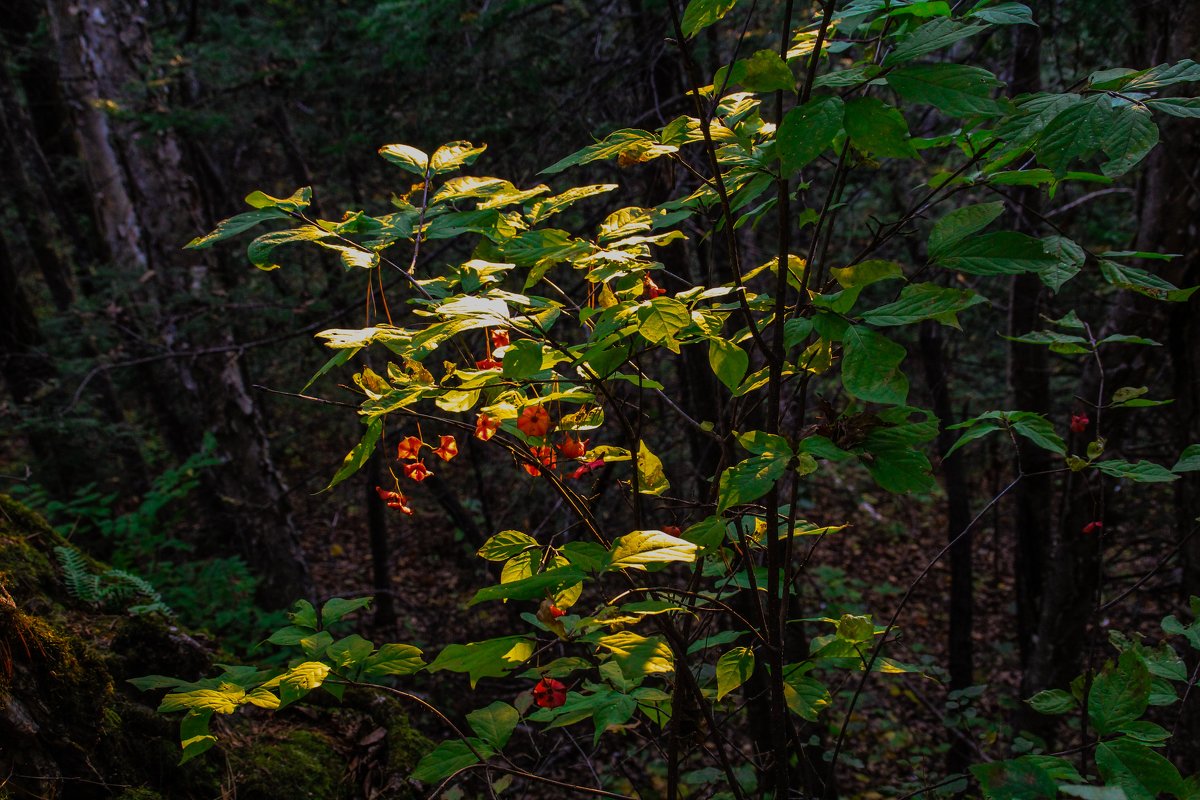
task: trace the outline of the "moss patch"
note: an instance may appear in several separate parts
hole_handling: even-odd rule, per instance
[[[294,730],[283,739],[274,743],[256,742],[250,747],[230,754],[238,786],[238,797],[244,800],[269,800],[280,797],[282,792],[286,792],[286,796],[299,799],[334,800],[350,796],[343,784],[345,765],[334,748],[332,741],[322,734],[305,730]]]

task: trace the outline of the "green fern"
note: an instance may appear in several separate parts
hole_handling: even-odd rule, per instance
[[[162,600],[160,593],[146,580],[123,570],[111,568],[102,573],[92,572],[80,550],[65,546],[57,546],[55,551],[64,574],[64,580],[70,594],[81,601],[93,605],[122,605],[132,612],[138,614],[157,612],[169,615],[173,612]],[[143,597],[148,601],[135,605],[128,605],[134,598]]]

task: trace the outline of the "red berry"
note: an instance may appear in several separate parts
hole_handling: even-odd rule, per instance
[[[1072,432],[1081,433],[1086,430],[1090,422],[1090,420],[1086,413],[1078,413],[1076,414],[1072,414],[1069,427]]]
[[[556,708],[565,704],[567,691],[565,685],[555,679],[544,678],[535,685],[533,692],[534,701],[541,708]]]
[[[1102,531],[1103,527],[1103,521],[1093,521],[1088,523],[1083,527],[1082,532],[1084,534],[1093,534]]]

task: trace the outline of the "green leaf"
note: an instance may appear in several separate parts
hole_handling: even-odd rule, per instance
[[[660,496],[670,487],[670,483],[666,477],[661,460],[648,448],[644,440],[639,440],[639,447],[636,459],[636,467],[638,479],[638,493],[656,496]]]
[[[843,340],[842,382],[849,394],[864,401],[895,405],[902,405],[906,402],[909,385],[907,378],[900,369],[900,364],[907,355],[903,347],[882,335],[862,326],[852,325],[847,328]]]
[[[1051,169],[1058,176],[1063,176],[1071,162],[1088,158],[1100,150],[1112,126],[1113,112],[1110,98],[1102,93],[1087,97],[1062,111],[1047,124],[1033,147],[1040,163]]]
[[[327,491],[357,472],[364,465],[374,450],[382,431],[382,419],[376,418],[369,422],[367,429],[359,443],[346,455],[341,466],[329,483],[322,491]]]
[[[712,83],[719,90],[728,83],[738,85],[752,92],[795,91],[795,78],[787,65],[774,50],[760,50],[748,59],[740,59],[729,68],[719,69]]]
[[[425,666],[421,650],[411,645],[392,643],[386,643],[379,648],[377,652],[370,656],[365,663],[363,674],[369,677],[388,675],[406,675],[413,674]]]
[[[497,751],[502,750],[509,740],[521,716],[514,707],[504,701],[495,701],[485,708],[467,714],[467,720],[473,732]]]
[[[1083,798],[1085,800],[1128,800],[1128,797],[1120,787],[1102,786],[1093,786],[1082,784],[1059,784],[1058,788],[1060,793],[1069,797]]]
[[[505,561],[527,550],[540,547],[537,540],[525,533],[513,530],[505,530],[489,538],[479,550],[478,555],[487,560],[496,562]]]
[[[530,339],[521,339],[511,344],[504,353],[502,364],[502,372],[505,378],[514,379],[529,378],[542,370],[543,358],[543,347],[540,342]]]
[[[782,477],[787,471],[788,458],[772,454],[751,457],[725,470],[720,476],[717,513],[722,514],[731,507],[751,502],[767,494],[778,479]]]
[[[192,709],[181,719],[180,734],[181,745],[183,753],[179,764],[183,764],[211,748],[217,741],[216,737],[209,733],[209,723],[213,711]]]
[[[319,687],[330,673],[331,669],[329,665],[322,662],[308,661],[297,665],[291,668],[278,679],[278,683],[281,708],[303,697],[313,690]],[[269,682],[265,687],[270,688]]]
[[[278,209],[284,212],[301,212],[310,205],[312,196],[311,187],[302,187],[287,198],[276,198],[259,191],[254,191],[244,199],[247,204],[257,209]]]
[[[429,155],[418,149],[404,144],[392,144],[380,148],[379,154],[388,161],[399,166],[408,171],[419,176],[424,177],[429,167]]]
[[[331,644],[327,647],[326,656],[333,661],[336,667],[343,670],[353,669],[366,660],[372,653],[374,649],[373,643],[356,634],[352,634]]]
[[[523,636],[509,636],[468,644],[447,646],[426,669],[430,672],[444,670],[469,674],[472,689],[483,677],[502,677],[521,665],[533,654],[535,642],[532,638]]]
[[[952,211],[944,216],[936,223],[931,231],[928,244],[928,251],[931,258],[938,259],[951,247],[985,228],[1004,212],[1004,204],[1000,201],[991,202],[966,206]]]
[[[859,97],[844,103],[844,127],[852,142],[860,149],[874,156],[900,158],[912,158],[918,155],[911,141],[908,126],[900,111],[873,97]]]
[[[789,111],[779,126],[776,139],[776,149],[784,175],[794,173],[809,164],[828,148],[842,127],[844,108],[843,101],[837,95],[814,99]]]
[[[1059,455],[1066,455],[1066,444],[1055,432],[1052,424],[1040,415],[1030,412],[1007,412],[1006,417],[1014,432],[1018,435],[1027,439],[1040,448]]]
[[[905,325],[927,319],[944,319],[973,306],[989,302],[986,298],[968,289],[941,287],[931,283],[908,285],[902,290],[898,299],[892,303],[865,311],[862,315],[863,321],[878,326],[894,326]]]
[[[1040,273],[1057,267],[1060,261],[1055,254],[1047,252],[1042,241],[1024,234],[1010,231],[999,231],[969,237],[950,246],[933,259],[949,270],[979,275],[1018,274],[1028,272]]]
[[[1076,710],[1077,706],[1075,699],[1070,693],[1060,689],[1053,689],[1039,692],[1027,701],[1034,710],[1042,714],[1053,715],[1058,715],[1070,713]]]
[[[692,37],[701,30],[712,25],[724,17],[736,4],[737,0],[689,0],[681,21],[681,29],[685,37]]]
[[[1093,466],[1101,472],[1115,478],[1147,483],[1170,482],[1179,479],[1179,475],[1157,464],[1144,460],[1133,463],[1121,460],[1109,460],[1095,463]]]
[[[1191,59],[1185,59],[1174,64],[1163,64],[1150,69],[1133,73],[1121,82],[1119,86],[1102,88],[1119,88],[1126,92],[1141,92],[1153,89],[1158,89],[1184,82],[1193,82],[1200,81],[1200,65]]]
[[[970,770],[980,783],[985,798],[989,800],[1053,800],[1057,793],[1057,784],[1045,770],[1033,762],[1023,758],[971,766]]]
[[[993,89],[1003,84],[989,71],[974,67],[945,63],[939,64],[917,64],[901,67],[889,73],[886,79],[890,87],[909,102],[933,106],[949,116],[958,117],[973,115],[995,116],[1002,113],[1000,106],[990,95]]]
[[[1023,24],[1036,25],[1033,19],[1031,9],[1025,4],[1018,2],[1001,2],[972,10],[967,16],[976,18],[989,23],[1000,25],[1006,25]]]
[[[1110,159],[1101,169],[1104,175],[1111,177],[1119,176],[1127,172],[1144,158],[1159,142],[1159,131],[1149,110],[1137,106],[1129,105],[1116,110],[1100,147]]]
[[[646,570],[645,564],[676,562],[694,562],[696,558],[697,546],[693,543],[658,530],[643,530],[633,532],[615,540],[611,550],[609,570],[630,569]]]
[[[638,333],[651,344],[663,344],[672,352],[678,354],[680,346],[676,336],[681,330],[691,324],[691,316],[683,303],[668,297],[658,297],[641,304],[637,309]]]
[[[1177,473],[1184,472],[1200,471],[1200,444],[1194,444],[1187,447],[1180,455],[1179,459],[1170,471]]]
[[[428,165],[434,174],[441,174],[455,170],[461,167],[470,165],[487,149],[486,145],[476,147],[469,142],[463,141],[456,141],[445,144],[438,148],[428,160]],[[385,153],[385,158],[389,157]]]
[[[1173,97],[1171,98],[1159,98],[1143,101],[1145,105],[1152,110],[1162,112],[1174,117],[1189,118],[1200,118],[1200,98],[1185,98]]]
[[[1145,270],[1120,264],[1114,261],[1102,258],[1099,263],[1101,274],[1107,282],[1120,288],[1132,291],[1159,300],[1174,302],[1184,302],[1196,291],[1196,287],[1181,290],[1173,284]]]
[[[465,742],[457,739],[444,741],[421,759],[412,773],[410,777],[426,783],[437,784],[461,770],[479,762],[479,758],[471,751],[472,746],[484,758],[490,757],[492,753],[485,742],[474,737]]]
[[[526,600],[539,599],[580,583],[586,576],[585,571],[573,566],[551,568],[538,574],[498,585],[480,589],[469,602],[469,606],[492,600]]]
[[[267,641],[273,644],[284,646],[291,646],[298,645],[304,639],[312,635],[313,630],[307,628],[295,626],[287,626],[277,630],[271,634]]]
[[[653,133],[637,129],[622,129],[609,134],[600,142],[582,149],[562,159],[551,166],[542,170],[540,174],[553,174],[561,172],[572,166],[618,157],[623,154],[636,160],[641,161],[678,151],[676,146],[662,144]]]
[[[1127,738],[1121,738],[1102,742],[1096,747],[1095,760],[1101,776],[1107,784],[1121,788],[1130,800],[1155,800],[1163,792],[1179,796],[1183,788],[1182,778],[1174,765],[1152,749]]]
[[[819,681],[807,675],[798,674],[794,670],[790,675],[785,671],[784,698],[789,710],[802,718],[811,722],[816,722],[820,711],[829,706],[832,699],[827,687]]]
[[[353,612],[368,607],[372,601],[371,596],[352,599],[332,598],[323,605],[321,612],[322,625],[326,628]]]
[[[752,649],[744,647],[736,647],[723,654],[719,659],[716,666],[717,687],[717,701],[721,700],[727,695],[742,685],[753,674],[755,663],[755,656]]]
[[[931,20],[901,40],[884,59],[883,64],[884,68],[912,60],[922,55],[947,47],[956,42],[974,35],[988,28],[988,24],[974,23],[964,23],[945,17],[939,17]]]
[[[1115,669],[1107,669],[1095,678],[1088,696],[1088,713],[1091,723],[1100,735],[1107,735],[1136,720],[1146,711],[1149,699],[1151,677],[1142,659],[1132,649],[1122,653]]]
[[[209,233],[193,239],[186,245],[184,249],[201,249],[206,248],[217,242],[231,237],[250,229],[267,220],[285,218],[289,217],[283,210],[276,208],[265,208],[243,213],[219,222],[216,229]]]
[[[737,345],[723,338],[714,338],[709,341],[708,352],[708,359],[710,367],[721,382],[732,391],[736,390],[747,372],[749,361],[748,353]]]
[[[273,258],[273,252],[281,245],[307,241],[317,241],[334,235],[317,227],[309,225],[294,229],[273,232],[261,235],[252,241],[247,248],[247,256],[253,265],[264,271],[271,271],[280,267]]]
[[[618,663],[623,674],[631,679],[653,674],[668,673],[674,671],[674,665],[671,649],[660,636],[644,637],[629,631],[622,631],[599,638],[596,644],[609,651]]]

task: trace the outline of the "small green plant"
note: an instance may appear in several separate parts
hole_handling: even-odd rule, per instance
[[[147,581],[124,570],[112,568],[102,571],[93,571],[80,551],[70,546],[56,546],[55,550],[67,588],[72,596],[82,601],[96,606],[107,607],[118,606],[136,614],[144,614],[156,612],[171,615],[172,611],[163,601],[159,592]],[[137,597],[144,598],[146,602],[129,605],[130,600]]]

